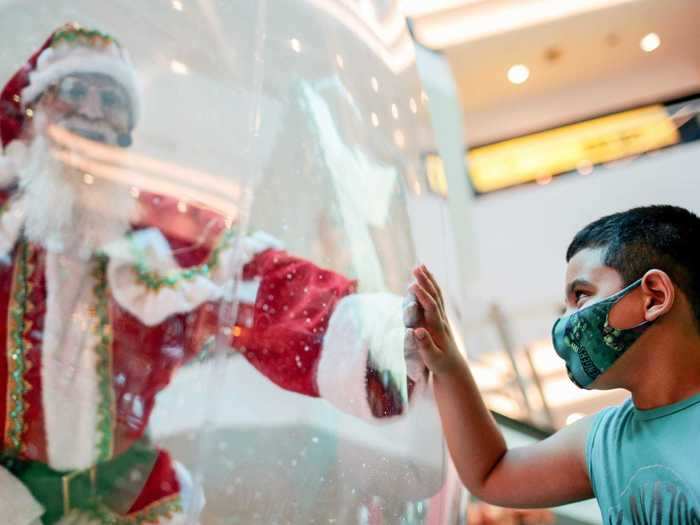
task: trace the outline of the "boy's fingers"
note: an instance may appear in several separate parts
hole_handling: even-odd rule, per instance
[[[430,323],[436,325],[442,321],[440,309],[435,300],[419,283],[413,283],[410,288],[410,292],[414,293],[424,312],[426,320]]]
[[[414,336],[418,351],[426,365],[430,368],[435,358],[439,356],[442,352],[441,351],[434,342],[429,332],[424,328],[420,328],[413,330],[413,335]]]
[[[439,293],[435,286],[433,282],[431,282],[422,266],[417,268],[414,274],[420,285],[435,299],[437,304],[439,297]]]
[[[425,265],[422,265],[422,268],[427,278],[431,283],[433,287],[436,291],[439,304],[444,310],[444,300],[443,296],[442,291],[436,280],[434,276],[428,269]]]
[[[440,309],[443,316],[445,315],[444,301],[443,299],[441,290],[436,280],[432,277],[427,269],[423,264],[415,269],[413,273],[420,284],[434,299]]]

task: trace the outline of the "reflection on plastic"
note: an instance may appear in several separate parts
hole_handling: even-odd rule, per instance
[[[36,0],[27,11],[4,9],[0,27],[19,38],[0,58],[0,69],[9,81],[0,98],[3,155],[0,159],[0,306],[5,309],[0,337],[6,359],[0,361],[0,411],[5,417],[0,474],[0,511],[12,501],[15,523],[218,523],[331,522],[340,523],[423,522],[427,505],[411,503],[433,495],[442,483],[444,454],[423,368],[405,345],[402,290],[414,257],[406,205],[408,172],[416,173],[423,146],[407,130],[420,128],[425,115],[398,111],[398,99],[413,100],[420,92],[394,4],[356,11],[343,2],[306,3],[288,0],[268,11],[266,2],[211,2],[152,5],[137,16],[126,3],[56,2],[48,9]],[[405,119],[399,147],[393,128],[368,126],[373,113],[383,123]],[[101,25],[99,30],[73,24],[54,26],[77,15]],[[311,30],[288,35],[291,19]],[[400,57],[386,47],[386,38],[399,43]]]

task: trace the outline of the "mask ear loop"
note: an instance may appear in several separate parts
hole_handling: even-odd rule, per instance
[[[642,285],[643,278],[640,278],[607,299],[605,301],[611,301],[612,303],[606,317],[603,332],[604,337],[619,333],[624,330],[635,330],[645,326],[651,323],[651,321],[644,320],[632,327],[623,329],[612,327],[609,322],[609,317],[613,307],[619,303],[623,299],[634,289]]]

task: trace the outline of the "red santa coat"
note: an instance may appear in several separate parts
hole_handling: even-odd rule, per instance
[[[63,471],[83,470],[121,455],[143,437],[157,394],[168,385],[175,371],[217,338],[224,338],[268,378],[285,389],[306,395],[325,397],[341,409],[363,417],[372,417],[367,399],[368,357],[372,353],[373,368],[389,371],[405,394],[408,382],[404,358],[400,298],[387,294],[355,294],[355,282],[284,252],[275,240],[263,234],[237,239],[229,234],[223,219],[207,210],[192,208],[185,214],[174,215],[176,201],[156,195],[141,195],[152,223],[135,225],[128,236],[105,246],[101,253],[87,261],[49,251],[22,238],[22,200],[5,193],[0,225],[0,320],[0,371],[0,413],[5,415],[3,451]],[[186,474],[161,450],[153,469],[127,515],[158,511],[159,523],[178,523],[183,517],[179,496]],[[233,325],[220,325],[232,298],[241,302]],[[389,414],[399,413],[401,408],[389,398]]]

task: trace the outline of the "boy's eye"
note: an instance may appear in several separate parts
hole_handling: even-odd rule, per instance
[[[581,302],[581,300],[589,297],[589,296],[588,292],[581,290],[576,290],[574,293],[575,299],[577,304]]]

